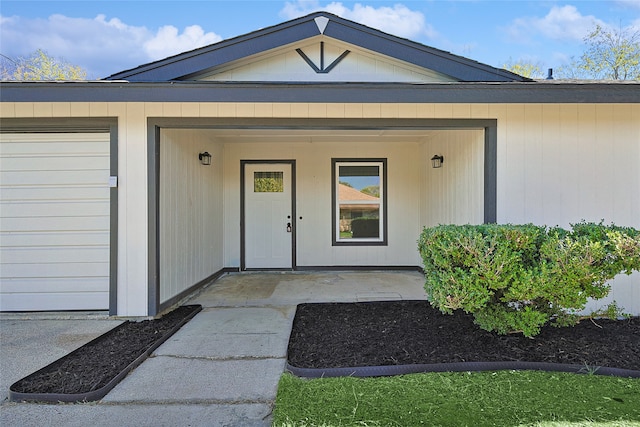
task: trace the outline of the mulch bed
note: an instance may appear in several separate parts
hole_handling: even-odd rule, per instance
[[[10,388],[10,400],[66,401],[95,400],[103,396],[132,369],[140,363],[156,348],[202,309],[200,305],[188,305],[179,307],[157,319],[137,322],[127,321],[49,365],[13,384]]]
[[[473,323],[472,316],[459,312],[446,316],[426,301],[387,301],[383,302],[302,304],[298,306],[288,347],[288,363],[294,367],[319,369],[395,365],[452,363],[459,362],[502,362],[506,361],[539,362],[640,370],[640,317],[621,320],[584,320],[574,327],[559,328],[550,326],[543,328],[541,334],[533,338],[527,338],[520,334],[501,335],[483,330]]]

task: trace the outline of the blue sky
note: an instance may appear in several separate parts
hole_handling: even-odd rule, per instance
[[[1,0],[0,5],[0,54],[13,58],[26,55],[38,49],[88,69],[89,78],[99,78],[152,61],[280,23],[319,10],[324,10],[384,31],[497,67],[520,60],[538,64],[542,70],[561,67],[573,56],[578,57],[584,49],[583,38],[595,24],[640,31],[640,0],[578,1],[485,1],[481,0],[451,1],[446,0],[394,1],[363,0],[359,1],[291,1],[209,0],[165,1],[152,0],[68,1]]]

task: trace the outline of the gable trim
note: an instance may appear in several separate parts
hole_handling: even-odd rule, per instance
[[[307,16],[191,51],[111,75],[105,80],[154,81],[176,81],[193,79],[195,76],[205,74],[213,69],[238,60],[307,39],[315,36],[322,35],[400,60],[420,67],[429,69],[461,81],[507,82],[516,81],[532,81],[525,77],[415,42],[385,33],[326,12],[317,12]]]

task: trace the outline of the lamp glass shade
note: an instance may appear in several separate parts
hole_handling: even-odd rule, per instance
[[[433,168],[438,168],[442,167],[442,164],[444,160],[443,156],[438,155],[434,155],[431,159]]]
[[[202,165],[210,165],[211,163],[211,158],[212,156],[207,152],[203,152],[205,153],[199,153],[199,159]]]

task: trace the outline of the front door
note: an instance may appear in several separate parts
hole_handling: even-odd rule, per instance
[[[292,208],[293,190],[292,163],[243,163],[244,185],[244,237],[243,248],[245,269],[289,269],[293,267],[294,216]]]

